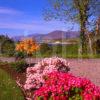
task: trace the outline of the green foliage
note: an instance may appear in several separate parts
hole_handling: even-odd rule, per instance
[[[70,45],[66,46],[66,49],[67,55],[74,55],[74,54],[78,55],[78,45],[76,44],[74,45]]]
[[[24,72],[28,65],[25,60],[22,60],[18,61],[10,63],[10,64],[12,67],[13,68],[18,72]]]
[[[4,35],[0,35],[0,43],[2,43],[4,41],[9,39],[9,37]]]
[[[52,46],[51,46],[48,44],[44,43],[40,45],[40,50],[39,51],[42,56],[47,57],[45,56],[50,56],[52,53]]]
[[[17,58],[15,59],[19,58],[17,59],[22,59],[26,57],[26,54],[23,52],[17,52],[13,55]]]
[[[63,46],[59,44],[54,46],[55,48],[54,52],[58,55],[62,53],[62,50]]]
[[[57,45],[53,46],[54,50],[53,50],[55,54],[56,55],[62,57],[66,57],[64,58],[69,57],[67,58],[72,57],[73,57],[77,55],[78,55],[78,45],[76,44],[71,45],[73,44],[69,45]]]
[[[51,47],[49,48],[51,49],[45,49],[45,52],[41,52],[43,53],[40,52],[41,53],[40,56],[38,51],[37,54],[38,54],[37,57],[39,58],[40,57],[44,58],[45,57],[49,57],[56,56],[66,58],[84,58],[82,59],[89,58],[100,58],[100,54],[92,55],[91,57],[91,55],[86,53],[85,55],[85,53],[82,55],[78,55],[78,48],[79,50],[78,44],[74,44],[64,45],[57,44],[59,45],[53,45],[45,44]],[[36,55],[35,53],[33,57],[36,57]],[[63,50],[64,48],[64,52]]]
[[[1,49],[1,53],[5,55],[12,56],[14,55],[15,49],[15,45],[13,41],[11,40],[6,40],[2,45]]]
[[[44,43],[43,42],[40,46],[40,51],[41,53],[45,53],[50,50],[51,50],[51,48],[48,44]]]
[[[82,98],[80,94],[81,94],[82,90],[81,88],[75,88],[77,87],[71,89],[73,90],[70,91],[69,98],[70,96],[69,100],[82,100]]]
[[[11,78],[5,71],[0,69],[0,100],[24,100],[24,97],[21,91],[18,86],[17,86],[15,81],[11,79]]]
[[[72,58],[70,57],[74,58],[78,57],[78,45],[76,44],[67,45],[63,45],[59,44],[55,45],[43,44],[40,49],[40,52],[39,51],[35,54],[34,55],[33,57],[36,57],[35,55],[38,54],[38,56],[37,57],[48,57],[55,56],[63,57],[67,58],[65,57]],[[40,53],[40,56],[39,54]]]
[[[5,55],[9,56],[13,56],[15,52],[15,44],[13,40],[6,36],[2,35],[0,37],[0,49],[2,54]]]
[[[68,95],[69,99],[68,97],[68,100],[83,100],[81,95],[80,94],[82,93],[82,89],[80,88],[75,88],[77,87],[73,88],[70,90],[70,93],[66,92],[65,95],[62,94],[61,96],[63,96]],[[40,100],[43,100],[43,97],[41,96],[36,99]],[[53,100],[53,98],[51,97],[49,97],[48,100]]]

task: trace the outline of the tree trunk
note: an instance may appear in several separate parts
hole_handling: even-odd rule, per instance
[[[90,38],[92,37],[88,37],[89,41],[88,42],[89,48],[89,52],[87,52],[91,54],[88,56],[91,56],[92,58],[93,54],[93,46],[92,48],[93,44],[92,41],[94,41]]]
[[[86,25],[88,18],[87,12],[88,10],[88,3],[85,3],[87,4],[83,6],[82,4],[83,2],[84,1],[80,2],[80,0],[78,2],[78,5],[79,15],[80,29],[80,51],[82,55],[87,53],[87,49],[86,40],[86,34],[85,36],[86,29]]]
[[[82,55],[87,53],[86,40],[85,34],[86,26],[85,22],[82,22],[81,24],[80,37],[80,54]]]

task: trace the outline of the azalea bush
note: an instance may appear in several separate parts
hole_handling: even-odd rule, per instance
[[[45,79],[45,83],[42,87],[35,91],[34,98],[34,100],[100,100],[100,88],[95,86],[92,82],[91,84],[91,81],[87,80],[88,79],[76,77],[72,75],[67,73],[56,72],[52,72],[48,74]]]
[[[16,51],[21,52],[28,53],[26,54],[31,55],[33,52],[38,50],[39,48],[39,46],[36,42],[36,41],[31,38],[27,39],[25,39],[20,42],[16,45]]]
[[[91,81],[84,78],[76,77],[71,74],[67,73],[69,70],[69,63],[64,59],[56,57],[51,57],[53,58],[46,58],[34,65],[36,66],[27,68],[26,77],[26,81],[24,86],[21,87],[25,89],[23,89],[26,93],[26,97],[30,100],[100,100],[100,87],[95,86]]]
[[[39,45],[36,43],[36,41],[33,39],[32,38],[29,38],[29,39],[25,39],[21,41],[16,45],[16,51],[18,55],[16,55],[16,60],[19,60],[19,58],[22,58],[22,55],[23,57],[26,57],[26,56],[29,57],[29,60],[28,62],[30,67],[31,66],[31,64],[32,63],[31,60],[32,60],[30,57],[32,57],[32,54],[35,53],[36,51],[38,51],[39,48]],[[19,54],[19,53],[21,53]],[[21,54],[21,55],[20,55]]]
[[[47,75],[48,74],[54,71],[63,72],[64,73],[69,71],[69,66],[68,68],[69,64],[65,59],[64,59],[56,57],[51,57],[53,58],[46,58],[39,62],[33,67],[31,67],[27,68],[27,70],[26,74],[27,72],[26,77],[27,77],[26,80],[24,87],[26,90],[37,89],[41,87],[44,83]]]

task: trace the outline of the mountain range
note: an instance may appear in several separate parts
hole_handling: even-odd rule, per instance
[[[20,39],[29,38],[33,38],[37,41],[39,42],[47,40],[55,40],[62,39],[75,38],[79,37],[79,32],[75,31],[69,31],[65,32],[67,31],[56,30],[56,31],[51,32],[47,34],[37,34],[39,33],[32,34],[25,36],[17,36],[13,37],[13,40],[18,41],[22,40]]]

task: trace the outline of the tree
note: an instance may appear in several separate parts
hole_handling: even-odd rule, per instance
[[[9,40],[6,40],[2,43],[1,48],[1,53],[9,56],[13,56],[15,52],[15,44],[13,40],[7,39]]]
[[[0,43],[5,40],[9,39],[9,37],[4,35],[0,35]]]
[[[9,56],[13,56],[14,54],[15,49],[15,45],[14,41],[7,36],[4,35],[0,35],[0,52],[5,55]]]
[[[90,22],[90,20],[91,22],[94,16],[95,18],[98,17],[100,8],[100,0],[49,0],[50,7],[46,9],[44,15],[46,20],[51,20],[52,18],[57,19],[59,19],[63,21],[68,22],[69,18],[72,22],[72,20],[79,23],[80,27],[80,37],[81,51],[80,49],[81,54],[85,53],[86,49],[85,35],[85,31],[87,28],[87,26]]]

